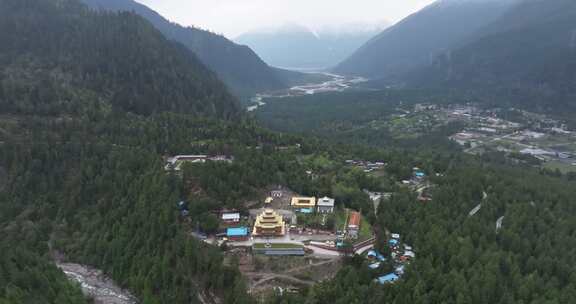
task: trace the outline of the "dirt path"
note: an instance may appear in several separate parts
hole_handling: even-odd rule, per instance
[[[251,290],[253,290],[258,287],[258,286],[273,280],[277,279],[281,279],[292,282],[293,283],[304,285],[309,285],[309,286],[314,284],[317,282],[299,279],[293,276],[281,274],[265,273],[261,273],[263,274],[259,274],[264,276],[262,279],[255,283],[251,286]]]
[[[280,273],[269,273],[249,272],[244,274],[252,279],[260,277],[262,278],[250,286],[250,291],[254,291],[258,286],[276,279],[280,279],[303,285],[312,285],[316,283],[315,281],[307,280],[303,280],[295,277],[289,274],[300,272],[316,267],[321,266],[339,261],[339,259],[330,259],[324,261],[304,266],[297,267],[284,271]]]

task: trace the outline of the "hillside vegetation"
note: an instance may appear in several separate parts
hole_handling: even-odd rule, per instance
[[[224,85],[189,50],[178,44],[169,41],[142,18],[131,13],[93,13],[76,1],[1,0],[0,8],[0,112],[15,114],[42,114],[46,115],[67,114],[93,115],[118,111],[149,115],[156,112],[170,111],[222,118],[234,116],[237,112],[236,100],[228,93]]]

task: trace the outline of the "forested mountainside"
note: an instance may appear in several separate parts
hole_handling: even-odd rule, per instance
[[[334,280],[321,283],[311,288],[304,294],[279,296],[267,303],[333,303],[337,304],[356,303],[464,303],[468,304],[501,303],[571,303],[576,296],[573,266],[575,240],[573,234],[575,229],[574,182],[569,182],[521,169],[491,164],[487,157],[482,165],[454,159],[444,177],[435,178],[434,201],[418,204],[412,192],[399,193],[378,208],[377,229],[389,229],[402,235],[415,248],[419,248],[418,255],[400,281],[382,286],[373,280],[378,274],[394,270],[392,263],[387,261],[376,270],[371,270],[366,260],[358,257],[351,259]],[[379,240],[379,250],[388,256],[390,250],[385,236]],[[480,202],[482,207],[473,217],[468,213]],[[499,231],[496,223],[499,218],[503,218],[502,227]]]
[[[490,0],[486,1],[470,0],[443,0],[434,3],[385,30],[380,34],[369,41],[347,59],[337,66],[334,71],[338,73],[358,75],[374,78],[391,77],[397,76],[416,67],[429,64],[431,60],[449,50],[463,39],[495,20],[507,9],[514,0]]]
[[[0,93],[1,112],[5,114],[91,114],[116,110],[142,114],[169,111],[224,118],[236,115],[238,110],[237,101],[231,96],[218,78],[200,62],[192,52],[180,45],[167,40],[144,19],[132,13],[94,13],[76,1],[2,0],[0,4]]]
[[[163,153],[212,151],[221,151],[227,142],[230,150],[270,137],[254,128],[166,113],[149,117],[116,115],[102,120],[71,118],[66,120],[41,117],[29,117],[1,119],[2,130],[9,130],[10,136],[3,136],[0,148],[0,166],[4,172],[2,188],[0,192],[0,229],[2,233],[2,246],[11,249],[2,253],[0,280],[0,303],[84,303],[83,297],[52,264],[51,257],[56,254],[71,262],[80,263],[101,269],[119,284],[133,292],[142,303],[200,303],[199,297],[210,303],[250,303],[237,268],[223,265],[222,256],[218,248],[197,241],[190,236],[191,227],[180,215],[175,205],[192,194],[188,186],[180,179],[164,171]],[[212,143],[207,146],[192,147],[190,141]],[[194,201],[207,199],[197,195],[189,197]],[[253,161],[265,163],[261,158],[249,158]],[[231,189],[241,185],[236,179]]]
[[[144,117],[167,111],[182,113],[188,117],[230,118],[237,115],[236,100],[228,94],[224,85],[187,49],[168,41],[142,18],[130,13],[94,13],[75,0],[0,0],[0,67],[1,72],[0,101],[0,218],[0,303],[88,303],[80,291],[51,261],[55,250],[72,260],[99,267],[134,292],[145,303],[195,303],[201,290],[208,297],[225,297],[223,285],[232,286],[237,274],[223,267],[218,252],[187,238],[169,204],[157,203],[179,199],[162,169],[161,155],[153,152],[151,146],[132,146],[119,139],[134,139],[157,144],[162,140],[146,133],[144,126],[151,127]],[[171,119],[156,127],[149,134],[165,130]],[[238,288],[234,298],[241,300],[243,289]],[[182,267],[182,263],[192,263],[198,266]],[[169,138],[170,133],[161,136]]]
[[[132,11],[144,17],[168,38],[179,42],[194,52],[202,62],[215,72],[231,89],[235,93],[241,95],[248,95],[258,92],[284,88],[288,86],[282,74],[278,73],[264,62],[249,47],[236,44],[224,37],[201,29],[190,27],[184,27],[171,22],[156,12],[146,6],[131,0],[81,0],[92,8],[116,11]]]
[[[270,185],[281,185],[303,195],[335,197],[336,207],[357,210],[374,229],[378,248],[387,258],[376,271],[369,270],[365,257],[358,256],[343,259],[344,266],[334,279],[325,279],[315,286],[303,287],[296,293],[276,294],[262,301],[281,304],[298,303],[334,304],[363,303],[570,303],[576,296],[575,175],[536,169],[529,164],[512,161],[499,152],[476,156],[462,154],[458,147],[422,145],[396,147],[393,140],[374,138],[382,133],[348,132],[356,121],[372,123],[376,129],[396,103],[441,102],[446,96],[422,90],[370,92],[357,96],[352,106],[325,94],[302,120],[302,136],[270,132],[246,117],[227,119],[238,115],[234,99],[224,89],[224,85],[185,48],[169,42],[145,20],[132,13],[99,13],[88,10],[76,0],[0,0],[0,195],[0,304],[81,304],[91,303],[54,263],[64,261],[98,268],[145,304],[253,304],[258,301],[249,294],[237,257],[225,247],[212,246],[194,237],[193,230],[214,231],[215,213],[224,209],[238,209],[244,216]],[[393,271],[388,232],[398,232],[416,248],[416,258],[406,265],[405,275],[395,283],[382,286],[373,282],[384,271]],[[344,139],[363,136],[354,142],[366,144],[370,136],[375,147],[354,146],[311,137],[314,129],[326,130],[321,122],[337,123],[342,114],[360,109],[369,113],[349,116],[352,126],[330,131]],[[234,161],[185,164],[180,173],[165,168],[167,157],[179,154],[229,155]],[[415,166],[426,174],[432,200],[422,202],[402,181],[413,177]],[[351,159],[384,162],[383,170],[372,174],[348,163]],[[390,199],[381,201],[378,209],[364,190],[390,193]],[[178,206],[184,200],[190,211],[186,216]],[[468,96],[452,95],[456,101],[469,101]],[[286,113],[290,118],[302,115],[297,112]],[[470,210],[479,204],[481,208],[471,215]],[[386,99],[390,106],[377,102]],[[311,118],[319,110],[323,115]]]
[[[414,72],[409,81],[416,85],[429,86],[438,85],[471,89],[478,88],[497,88],[518,89],[540,97],[540,103],[551,109],[562,111],[568,107],[575,107],[571,101],[576,91],[576,2],[567,0],[526,0],[511,9],[497,21],[468,39],[468,44],[453,50],[445,56],[438,57],[431,66]]]

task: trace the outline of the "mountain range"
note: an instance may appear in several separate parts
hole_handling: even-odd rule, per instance
[[[215,72],[226,83],[233,93],[241,96],[250,95],[262,91],[288,88],[296,77],[305,75],[296,75],[292,72],[278,69],[271,67],[247,46],[237,44],[220,35],[194,27],[184,27],[168,20],[150,8],[133,0],[81,0],[86,4],[95,9],[117,11],[131,11],[145,18],[169,39],[179,42],[194,52],[202,62]]]
[[[378,86],[438,87],[469,90],[506,92],[506,96],[517,100],[524,105],[532,102],[539,107],[544,106],[549,110],[567,109],[574,106],[572,100],[576,93],[576,2],[569,0],[511,0],[507,1],[453,0],[444,0],[436,2],[386,30],[363,46],[355,53],[333,70],[338,73],[360,75],[374,79],[370,85]]]
[[[238,43],[247,45],[254,49],[265,61],[274,66],[305,70],[319,70],[331,68],[350,55],[359,47],[386,27],[387,23],[383,22],[379,24],[344,24],[337,27],[325,27],[315,30],[296,24],[286,24],[278,28],[257,30],[243,34],[235,39]]]
[[[360,75],[372,78],[388,77],[406,72],[416,67],[430,63],[432,59],[448,50],[470,35],[496,19],[511,5],[512,0],[440,0],[406,18],[382,32],[366,43],[353,54],[337,66],[334,71],[338,73]]]
[[[460,46],[450,51],[449,56],[438,56],[432,64],[415,71],[407,79],[417,85],[437,85],[472,88],[477,87],[492,87],[521,88],[545,93],[552,92],[563,95],[576,93],[576,2],[568,0],[523,0],[495,21],[472,35]]]

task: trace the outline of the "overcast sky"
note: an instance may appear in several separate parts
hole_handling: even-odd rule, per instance
[[[317,28],[327,25],[331,26],[349,23],[378,23],[383,21],[396,22],[404,17],[435,1],[433,0],[136,0],[149,6],[171,20],[186,26],[193,25],[219,33],[223,34],[230,38],[234,38],[240,34],[254,29],[275,27],[287,23],[297,23],[313,28]]]

